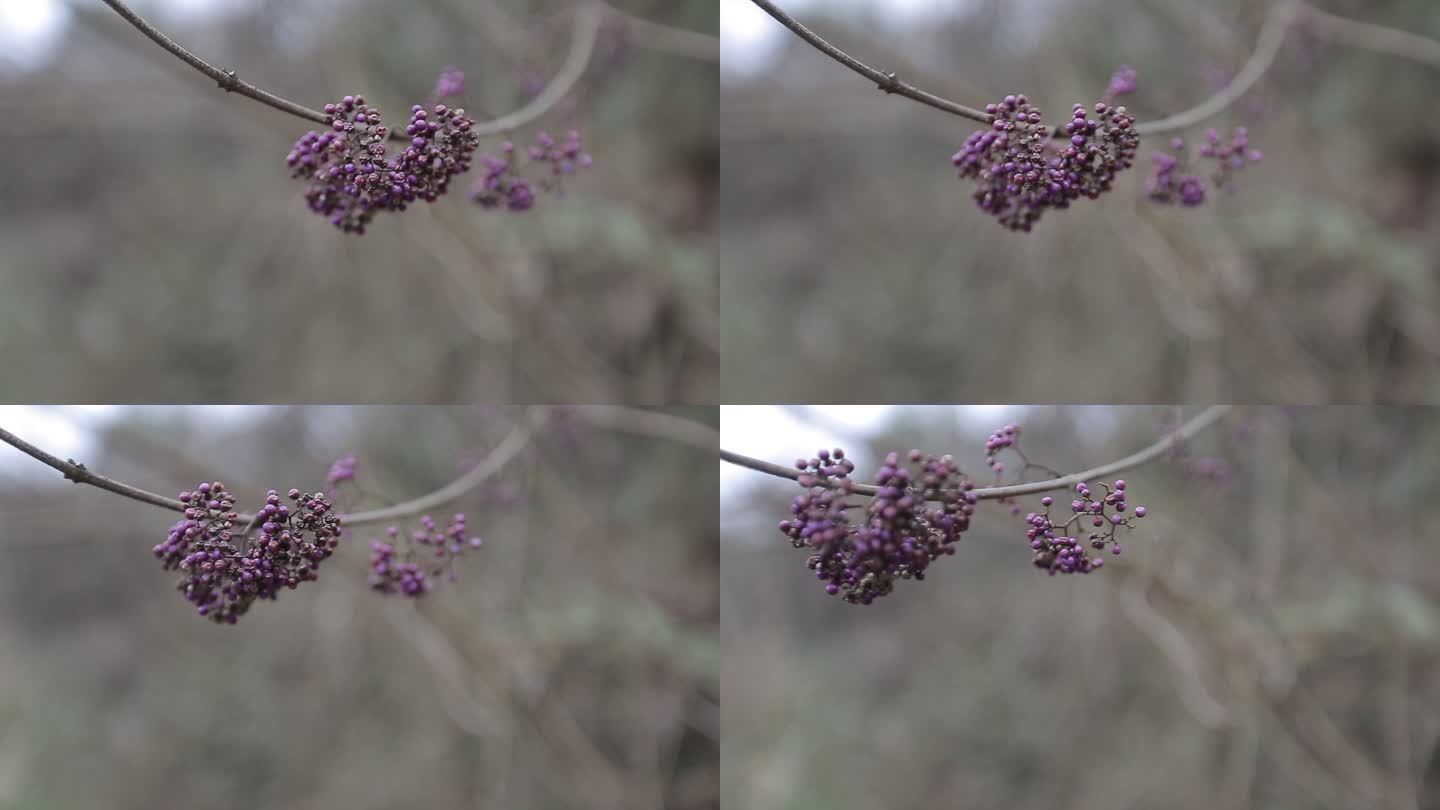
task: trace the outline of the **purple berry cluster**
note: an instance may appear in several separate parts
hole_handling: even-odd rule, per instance
[[[437,104],[429,111],[416,104],[404,132],[410,139],[405,148],[393,156],[387,155],[386,143],[391,131],[382,123],[379,110],[366,104],[363,96],[346,96],[338,103],[325,105],[324,111],[330,119],[330,131],[303,134],[287,157],[293,177],[307,180],[306,198],[309,208],[346,233],[362,234],[378,211],[403,211],[415,201],[433,202],[441,196],[454,176],[467,171],[478,140],[464,111]]]
[[[868,604],[892,592],[897,580],[923,580],[931,563],[943,556],[955,554],[954,545],[969,527],[976,503],[971,482],[964,477],[950,456],[936,457],[912,450],[907,457],[915,472],[901,462],[899,454],[890,453],[874,479],[879,491],[865,507],[863,524],[851,524],[847,511],[859,507],[845,499],[853,494],[852,463],[840,448],[819,451],[814,458],[796,460],[796,468],[802,471],[798,481],[807,491],[792,501],[792,519],[781,522],[779,527],[795,547],[813,550],[806,563],[829,593],[854,604]]]
[[[549,164],[548,176],[534,182],[522,176],[516,145],[508,141],[501,145],[501,156],[485,155],[481,158],[485,171],[484,176],[478,178],[471,191],[471,200],[482,208],[489,210],[503,207],[516,212],[530,210],[535,205],[537,189],[563,195],[563,179],[581,169],[588,169],[592,164],[592,157],[583,150],[579,132],[571,130],[564,141],[558,142],[546,132],[537,133],[536,142],[523,152],[529,164]]]
[[[1205,178],[1190,171],[1185,141],[1177,137],[1170,142],[1171,153],[1157,152],[1152,157],[1156,171],[1147,182],[1147,192],[1151,200],[1161,204],[1178,203],[1183,206],[1194,207],[1203,204],[1206,198],[1207,187]],[[1259,149],[1249,149],[1248,131],[1243,127],[1237,127],[1227,143],[1216,129],[1207,130],[1205,144],[1198,150],[1201,157],[1216,162],[1208,180],[1217,188],[1222,187],[1238,172],[1250,163],[1259,162],[1263,156]]]
[[[369,582],[372,590],[385,595],[396,594],[412,598],[422,597],[434,587],[434,580],[445,574],[450,581],[455,581],[454,562],[463,555],[466,547],[478,548],[483,545],[482,538],[468,535],[465,514],[456,514],[448,526],[442,530],[428,514],[420,519],[422,529],[403,539],[397,526],[388,528],[389,542],[375,541],[371,543],[371,552]]]
[[[433,94],[436,99],[459,96],[464,93],[465,85],[465,73],[453,67],[448,67],[442,70],[437,79]]]
[[[294,589],[301,582],[316,579],[320,563],[334,553],[342,531],[339,519],[322,493],[308,494],[292,488],[287,495],[294,506],[284,505],[278,493],[271,489],[260,512],[259,534],[250,542],[243,529],[237,530],[238,515],[234,510],[235,500],[221,482],[206,482],[178,496],[186,506],[185,518],[171,527],[166,540],[153,548],[164,569],[184,572],[176,587],[200,614],[217,623],[234,624],[257,599],[275,600],[283,588]]]
[[[327,475],[327,484],[331,486],[344,482],[353,481],[356,475],[358,464],[358,459],[354,453],[346,453],[335,460],[332,464]]]
[[[1135,92],[1138,86],[1138,73],[1132,66],[1122,65],[1112,74],[1103,97],[1104,102],[1112,103],[1117,97]]]
[[[985,446],[986,464],[996,473],[997,477],[1003,475],[1006,466],[999,456],[1003,451],[1016,445],[1021,430],[1019,425],[1007,424],[993,432],[988,438]]]
[[[1053,497],[1045,496],[1040,500],[1045,511],[1026,515],[1026,537],[1033,552],[1033,565],[1051,574],[1093,573],[1103,567],[1104,560],[1100,553],[1108,546],[1113,555],[1118,555],[1123,551],[1115,535],[1120,527],[1133,528],[1133,519],[1147,516],[1147,507],[1138,506],[1131,509],[1126,502],[1126,483],[1122,478],[1112,485],[1102,484],[1104,494],[1094,494],[1086,483],[1078,483],[1075,488],[1076,498],[1071,501],[1069,518],[1057,524],[1052,516]],[[1092,529],[1083,540],[1078,536],[1085,522]]]
[[[1072,107],[1071,119],[1056,131],[1043,122],[1041,111],[1023,95],[1009,95],[999,103],[986,105],[985,111],[993,117],[989,128],[972,133],[951,160],[962,178],[975,179],[978,188],[973,195],[978,207],[1012,230],[1029,232],[1047,208],[1063,209],[1082,197],[1094,199],[1112,188],[1115,175],[1133,164],[1140,138],[1126,109],[1098,101],[1091,112],[1078,103]],[[1069,142],[1057,140],[1063,135]]]

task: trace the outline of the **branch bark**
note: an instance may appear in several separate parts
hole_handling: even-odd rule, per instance
[[[974,489],[973,493],[979,500],[994,500],[1067,489],[1081,482],[1094,480],[1145,464],[1214,424],[1231,411],[1231,405],[1213,405],[1154,444],[1121,459],[1080,472],[1048,480],[1015,485]],[[724,461],[775,476],[795,480],[804,473],[798,469],[775,464],[722,449],[719,456]],[[851,490],[857,494],[873,496],[879,493],[879,486],[856,483]]]

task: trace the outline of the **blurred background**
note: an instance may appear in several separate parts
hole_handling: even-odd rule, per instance
[[[1274,65],[1254,89],[1220,116],[1183,134],[1194,148],[1207,127],[1245,126],[1265,157],[1199,210],[1160,207],[1144,199],[1155,147],[1168,145],[1168,134],[1143,141],[1138,162],[1102,200],[1047,214],[1029,235],[1011,233],[980,212],[948,161],[976,124],[885,93],[804,43],[747,0],[721,0],[722,300],[723,402],[823,401],[1440,401],[1440,194],[1440,116],[1428,99],[1440,78],[1440,42],[1382,41],[1429,59],[1428,63],[1335,42],[1336,29],[1302,20],[1288,32]],[[1114,69],[1127,63],[1138,70],[1139,91],[1122,99],[1142,123],[1193,107],[1227,84],[1251,54],[1270,4],[1243,0],[846,0],[792,0],[779,5],[853,57],[974,108],[1023,91],[1051,117],[1075,103],[1097,101]],[[1430,0],[1316,0],[1326,11],[1440,40],[1440,7]],[[856,391],[852,370],[863,367],[867,391]]]
[[[397,808],[718,808],[718,556],[712,408],[677,408],[667,414],[702,423],[692,434],[713,433],[708,449],[612,428],[583,409],[553,411],[522,452],[479,488],[433,513],[441,525],[458,510],[486,543],[457,561],[458,582],[443,582],[417,603],[368,591],[369,540],[385,538],[386,523],[351,528],[317,581],[255,606],[234,626],[217,626],[197,616],[151,553],[176,515],[90,486],[77,486],[9,446],[0,445],[0,808]],[[217,476],[252,510],[269,488],[327,489],[346,511],[399,503],[438,489],[483,460],[526,415],[507,408],[323,407],[43,409],[0,407],[0,427],[90,469],[169,497]],[[330,462],[348,451],[359,459],[356,481],[325,486]],[[419,530],[415,519],[397,524],[406,532]]]
[[[728,465],[721,476],[722,785],[724,806],[783,810],[940,807],[1240,809],[1440,808],[1440,549],[1429,510],[1440,487],[1440,412],[1420,407],[1241,408],[1175,453],[1124,473],[1131,502],[1151,511],[1101,572],[1049,578],[1032,567],[1022,513],[1039,508],[1037,495],[1013,505],[983,501],[956,555],[937,562],[924,582],[902,581],[891,594],[864,608],[829,597],[777,527],[800,488],[791,481]],[[732,406],[722,409],[722,447],[783,465],[823,447],[843,447],[857,462],[857,481],[869,482],[885,452],[913,448],[954,455],[976,479],[989,484],[983,445],[990,432],[1011,421],[1022,425],[1021,446],[1030,459],[1069,474],[1121,458],[1154,442],[1179,420],[1167,407],[924,407],[880,408]]]
[[[560,105],[513,136],[523,146],[539,132],[579,130],[595,165],[526,215],[481,210],[467,199],[475,169],[437,203],[377,219],[363,238],[346,236],[306,209],[301,181],[290,179],[284,156],[313,124],[217,89],[212,82],[152,43],[98,0],[19,0],[0,4],[0,141],[5,153],[0,207],[0,400],[25,402],[714,401],[718,367],[715,207],[718,177],[716,12],[707,0],[617,0],[606,8],[588,69]],[[430,96],[440,70],[454,66],[466,74],[465,108],[479,122],[521,108],[550,81],[570,50],[576,5],[572,0],[421,0],[399,4],[367,0],[133,0],[135,9],[192,51],[260,87],[313,108],[358,91],[393,120]],[[491,136],[479,151],[497,152],[502,139]]]

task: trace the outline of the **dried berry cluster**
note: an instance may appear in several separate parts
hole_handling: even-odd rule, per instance
[[[1063,209],[1082,197],[1094,199],[1112,188],[1115,175],[1133,165],[1139,141],[1132,118],[1124,108],[1098,101],[1091,112],[1078,103],[1072,107],[1071,119],[1056,131],[1043,122],[1041,111],[1021,95],[1010,95],[998,104],[987,105],[985,111],[993,117],[990,128],[973,133],[951,160],[961,176],[978,182],[973,197],[980,209],[993,216],[1006,228],[1028,232],[1047,209]],[[1068,142],[1050,140],[1053,134],[1067,136]]]
[[[592,164],[592,157],[583,150],[579,133],[571,130],[563,142],[558,142],[546,132],[537,133],[536,143],[526,149],[524,154],[530,165],[549,163],[548,176],[533,182],[522,176],[515,143],[507,141],[501,145],[501,156],[485,155],[480,159],[485,169],[485,175],[477,179],[471,191],[471,200],[484,209],[506,208],[511,211],[528,211],[535,205],[537,185],[541,191],[563,194],[563,179],[581,169],[589,168]]]
[[[402,211],[416,201],[433,202],[446,191],[452,177],[466,171],[479,141],[464,110],[437,104],[429,111],[414,105],[405,133],[411,141],[396,155],[387,155],[386,142],[390,135],[377,109],[366,104],[363,96],[346,96],[338,103],[325,105],[324,111],[330,118],[330,132],[310,131],[299,139],[286,159],[294,177],[307,180],[306,199],[310,209],[347,233],[361,234],[378,211]]]
[[[1191,172],[1184,139],[1176,137],[1170,143],[1171,153],[1157,152],[1152,157],[1156,171],[1147,182],[1147,193],[1153,201],[1163,204],[1177,203],[1187,207],[1197,206],[1205,202],[1207,189],[1205,178]],[[1214,167],[1209,176],[1209,181],[1217,188],[1223,187],[1238,172],[1250,163],[1259,162],[1263,156],[1259,149],[1249,149],[1248,133],[1245,127],[1237,127],[1227,143],[1216,129],[1206,130],[1206,142],[1199,150],[1199,156],[1214,161]]]
[[[1126,501],[1126,481],[1115,480],[1113,486],[1101,483],[1105,491],[1103,495],[1094,495],[1086,483],[1078,483],[1075,488],[1077,498],[1071,501],[1069,518],[1057,524],[1051,514],[1054,498],[1047,496],[1042,498],[1043,513],[1028,513],[1026,536],[1034,553],[1033,564],[1051,574],[1090,573],[1103,567],[1105,560],[1098,554],[1090,554],[1085,547],[1098,552],[1109,546],[1112,554],[1119,555],[1122,549],[1115,536],[1120,527],[1133,528],[1133,519],[1146,517],[1147,509],[1141,505],[1130,510]],[[1084,521],[1093,528],[1082,541],[1078,535]]]
[[[442,530],[429,515],[420,518],[422,529],[403,539],[397,526],[388,528],[389,542],[371,542],[371,553],[369,582],[372,590],[387,595],[396,594],[417,599],[432,589],[435,578],[445,575],[453,582],[456,578],[453,562],[464,554],[466,547],[479,548],[483,543],[482,538],[467,534],[465,514],[455,514],[450,524]]]
[[[283,588],[294,589],[301,582],[316,579],[320,563],[332,555],[341,534],[340,518],[332,512],[332,505],[322,493],[308,494],[292,488],[287,495],[294,506],[285,505],[276,491],[270,491],[258,515],[261,521],[255,541],[247,542],[243,528],[237,530],[238,515],[234,510],[235,500],[221,482],[206,482],[178,496],[186,506],[185,519],[171,527],[167,539],[152,549],[164,568],[184,572],[176,587],[196,607],[199,614],[219,623],[234,624],[257,599],[275,599]]]
[[[803,472],[798,481],[808,492],[796,497],[791,507],[793,519],[781,522],[779,529],[798,547],[812,550],[806,564],[825,585],[827,593],[841,596],[848,602],[865,605],[892,592],[897,580],[923,580],[930,565],[941,556],[954,554],[954,545],[969,526],[975,507],[972,483],[964,477],[950,456],[936,457],[912,450],[907,459],[919,469],[914,474],[892,452],[874,478],[879,491],[864,508],[864,522],[852,525],[847,511],[859,507],[846,501],[853,492],[853,465],[839,448],[832,451],[820,450],[814,458],[797,460],[796,467]]]

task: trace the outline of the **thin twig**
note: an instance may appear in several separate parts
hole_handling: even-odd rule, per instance
[[[1131,455],[1110,463],[1055,479],[1016,485],[975,489],[970,491],[980,500],[992,500],[1029,495],[1070,488],[1079,483],[1097,479],[1144,464],[1164,454],[1177,444],[1186,441],[1223,418],[1231,409],[1231,405],[1213,405],[1157,442]],[[775,476],[796,480],[805,473],[793,467],[786,467],[722,449],[718,452],[724,461]],[[880,488],[874,485],[856,483],[852,488],[853,493],[872,496],[878,494]]]
[[[392,521],[421,514],[455,500],[482,484],[517,456],[528,443],[533,431],[541,425],[545,417],[544,408],[531,410],[525,419],[473,468],[448,485],[428,494],[390,507],[339,516],[346,527]],[[10,445],[63,474],[66,479],[78,484],[87,484],[140,502],[183,513],[188,506],[177,499],[168,498],[95,473],[73,459],[61,460],[0,427],[0,441]],[[258,523],[258,514],[238,514],[237,521],[246,525],[248,534]]]
[[[884,92],[903,96],[948,113],[986,124],[990,124],[994,117],[984,112],[929,93],[900,80],[895,73],[882,72],[856,59],[828,42],[800,23],[769,0],[751,0],[760,8],[798,36],[826,55],[874,83]]]
[[[471,130],[479,135],[491,135],[510,131],[533,121],[560,101],[574,85],[588,64],[604,14],[604,8],[598,4],[586,3],[577,9],[571,47],[565,63],[550,84],[528,104],[520,109],[492,121],[476,124]],[[226,70],[209,63],[184,47],[142,17],[121,0],[102,0],[138,30],[165,50],[216,82],[219,87],[227,92],[234,92],[291,115],[327,126],[333,119],[324,113],[281,97],[240,79],[234,70]],[[389,139],[396,141],[410,141],[403,131],[391,128]]]

